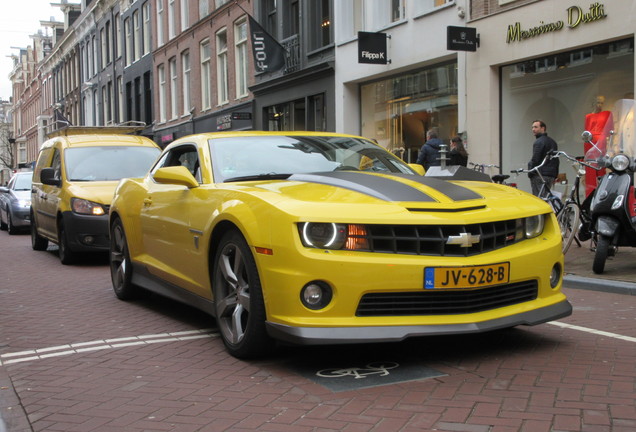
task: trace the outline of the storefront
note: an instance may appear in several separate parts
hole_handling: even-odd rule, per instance
[[[425,142],[426,131],[436,129],[439,137],[446,143],[458,133],[457,65],[454,61],[409,72],[392,77],[360,85],[361,127],[361,135],[374,139],[385,148],[409,162],[415,162],[419,150]]]
[[[611,110],[615,101],[625,98],[634,99],[634,12],[632,2],[618,2],[578,4],[571,0],[553,0],[547,8],[545,2],[534,2],[471,22],[481,34],[482,47],[467,59],[467,123],[471,160],[476,162],[501,164],[503,172],[527,166],[534,139],[530,126],[535,119],[542,119],[547,125],[547,132],[557,143],[560,149],[574,156],[584,156],[584,148],[580,135],[584,130],[594,128],[594,118]],[[569,164],[562,162],[560,170],[572,181],[575,175]],[[529,183],[525,175],[516,179],[523,190],[530,190]],[[597,134],[596,139],[605,142],[608,137]]]

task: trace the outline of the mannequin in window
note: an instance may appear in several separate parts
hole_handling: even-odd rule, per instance
[[[613,121],[611,111],[604,110],[605,97],[600,95],[595,98],[593,106],[593,112],[586,115],[585,122],[585,130],[592,132],[592,141],[600,150],[601,156],[605,154],[609,133],[613,128]],[[597,177],[605,175],[605,170],[597,171],[591,168],[586,168],[585,189],[586,196],[593,192],[597,185]],[[584,145],[585,154],[594,147],[591,144],[586,142]]]

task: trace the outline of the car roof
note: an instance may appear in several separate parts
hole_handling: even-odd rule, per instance
[[[79,135],[71,135],[60,137],[56,137],[49,140],[42,145],[42,148],[52,147],[57,143],[61,143],[63,147],[85,147],[109,145],[110,146],[127,146],[132,145],[159,148],[159,146],[151,140],[145,137],[136,135],[102,134],[83,134]]]

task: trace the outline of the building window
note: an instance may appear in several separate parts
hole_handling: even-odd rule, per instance
[[[283,9],[284,15],[285,17],[283,21],[283,38],[287,38],[298,34],[300,26],[300,11],[299,0],[286,0],[286,4],[287,3]]]
[[[377,0],[370,3],[364,3],[370,7],[369,13],[370,12],[372,19],[372,30],[378,30],[384,28],[393,23],[403,20],[405,17],[404,0]]]
[[[181,18],[181,31],[185,30],[185,29],[189,28],[189,0],[180,0]]]
[[[119,14],[116,14],[113,21],[113,32],[115,39],[115,43],[113,49],[113,59],[118,59],[121,54],[123,50],[121,45],[122,41],[121,33],[120,16]]]
[[[126,40],[125,65],[128,66],[132,64],[133,58],[132,60],[133,52],[133,37],[130,19],[126,18],[124,21],[124,29]]]
[[[276,0],[264,0],[262,4],[263,4],[264,25],[266,31],[270,33],[274,39],[278,39],[277,24],[277,19],[276,15],[277,13]]]
[[[365,30],[364,19],[365,15],[364,0],[338,0],[335,5],[338,9],[337,15],[339,18],[336,22],[338,29],[337,33],[339,38],[338,42],[347,41],[357,37],[357,32]]]
[[[165,122],[167,117],[166,112],[166,89],[165,74],[165,70],[164,65],[160,65],[158,68],[159,93],[159,114],[160,122]]]
[[[176,58],[172,57],[169,61],[170,85],[170,101],[171,115],[171,119],[175,119],[177,116],[177,71]]]
[[[331,0],[316,0],[309,3],[310,11],[308,15],[311,18],[309,23],[310,29],[309,33],[310,39],[310,50],[315,50],[330,45],[333,40],[332,36],[333,32],[332,27]]]
[[[164,43],[164,9],[163,5],[164,0],[156,0],[157,20],[156,26],[157,34],[157,47],[162,46]]]
[[[117,78],[117,82],[118,104],[118,110],[116,120],[118,123],[124,121],[124,93],[123,80],[121,76]]]
[[[169,39],[173,39],[176,35],[176,19],[175,0],[168,0],[168,35]]]
[[[268,131],[281,131],[306,130],[305,121],[305,99],[299,99],[286,103],[267,107],[268,121]]]
[[[229,2],[229,0],[215,0],[215,6],[217,9],[221,7],[223,5]]]
[[[133,61],[138,61],[141,57],[141,46],[142,42],[141,33],[141,26],[139,14],[138,10],[133,13],[134,36],[133,34],[134,56]]]
[[[190,75],[191,70],[189,53],[187,51],[181,54],[182,74],[182,81],[183,103],[183,114],[185,115],[189,114],[192,107],[190,93],[191,84]]]
[[[97,41],[95,36],[93,36],[91,41],[92,45],[92,49],[94,53],[93,58],[93,74],[96,74],[99,69],[98,68],[98,61],[99,61],[97,53]]]
[[[203,19],[205,17],[209,14],[209,0],[199,0],[199,20]]]
[[[202,110],[206,110],[211,108],[211,100],[212,96],[211,91],[211,52],[209,39],[201,42],[200,48],[201,64],[201,84]]]
[[[431,12],[442,7],[456,3],[455,0],[419,0],[414,2],[413,1],[415,15],[419,15]]]
[[[23,164],[27,162],[27,152],[26,143],[24,142],[19,142],[18,145],[18,164]]]
[[[105,67],[109,63],[107,59],[107,42],[106,33],[104,28],[103,27],[100,31],[101,51],[101,56],[102,66]]]
[[[236,88],[236,94],[237,98],[247,96],[248,92],[247,83],[247,69],[248,65],[247,42],[247,22],[244,19],[235,25],[234,33],[235,37],[235,48]]]
[[[217,56],[217,80],[218,106],[227,103],[229,99],[228,66],[227,51],[227,33],[225,29],[223,29],[216,34]]]
[[[148,1],[142,6],[143,28],[143,54],[144,56],[150,53],[151,49],[151,34],[150,17],[151,13],[150,2]]]

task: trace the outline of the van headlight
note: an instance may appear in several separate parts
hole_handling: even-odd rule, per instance
[[[76,198],[71,198],[71,208],[74,213],[99,216],[106,214],[104,207],[100,204],[88,200]]]

